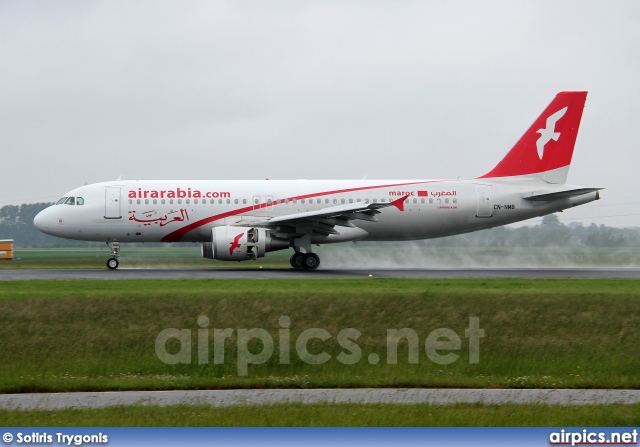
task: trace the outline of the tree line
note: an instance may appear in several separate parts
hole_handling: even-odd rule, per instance
[[[592,223],[588,225],[573,222],[568,225],[563,224],[555,214],[544,216],[540,224],[536,225],[515,227],[497,227],[492,229],[437,239],[425,241],[429,246],[478,246],[549,247],[567,246],[602,247],[640,247],[640,227],[626,228],[620,228]]]
[[[581,224],[573,223],[565,226],[555,214],[544,217],[539,225],[515,227],[501,227],[460,235],[424,241],[423,243],[430,246],[452,247],[461,246],[504,246],[527,247],[570,246],[605,247],[640,247],[640,228],[621,228],[592,224],[586,226]],[[105,243],[66,240],[46,235],[35,228],[33,220],[37,213],[53,203],[32,203],[34,204],[8,205],[0,208],[0,239],[13,239],[16,248],[39,247],[90,247],[101,246]]]

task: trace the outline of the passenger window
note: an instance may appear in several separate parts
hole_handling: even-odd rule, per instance
[[[447,198],[445,198],[445,203],[449,204],[447,203],[449,203],[449,199]]]
[[[186,204],[190,204],[190,199],[186,199],[186,203],[185,201]]]
[[[75,205],[75,198],[73,197],[69,197],[65,202],[66,205]]]
[[[457,198],[453,198],[452,201],[454,204],[457,203]]]
[[[429,203],[432,204],[433,204],[433,198],[429,198]]]
[[[377,199],[375,197],[373,200],[373,203],[377,203]]]
[[[326,204],[330,204],[328,203],[330,202],[328,198],[326,198],[325,201]]]
[[[132,199],[128,199],[130,200],[128,201],[130,205],[133,203]]]
[[[76,205],[84,205],[84,199],[81,197],[77,197],[76,200]]]
[[[351,197],[349,200],[349,203],[353,203],[353,199]]]
[[[161,204],[165,204],[165,199],[161,199]]]
[[[55,204],[59,205],[60,204],[64,204],[67,199],[67,197],[63,197]]]
[[[222,204],[223,203],[222,199],[219,199],[218,202],[218,204]]]
[[[305,199],[301,199],[301,204],[305,204]]]
[[[239,202],[238,198],[237,200],[236,198],[234,201],[234,204],[238,204]]]
[[[415,197],[413,200],[414,205],[415,204],[417,203],[417,199]]]
[[[194,199],[194,204],[198,204],[198,199]],[[155,204],[155,201],[154,202]]]
[[[242,203],[245,204],[247,203],[247,200],[245,199],[243,199]]]
[[[385,202],[385,198],[381,198],[383,199],[380,199],[380,202]]]
[[[344,204],[345,203],[345,199],[343,199],[345,198],[341,199],[341,203]]]
[[[138,200],[136,201],[138,205],[141,204],[141,200],[140,199],[136,199]]]
[[[169,204],[173,204],[173,199],[170,199],[169,202]]]
[[[149,204],[149,199],[145,199],[145,204]]]
[[[321,199],[318,198],[317,200],[317,204],[321,204]]]
[[[182,199],[178,199],[177,202],[179,204],[183,203],[182,202]]]
[[[333,200],[334,205],[335,204],[337,204],[337,200],[335,197]]]
[[[229,204],[231,203],[231,199],[227,199],[226,203],[227,201],[227,204]]]
[[[423,204],[425,203],[425,199],[423,197],[421,200],[422,205]]]
[[[157,204],[157,199],[153,199],[153,204]]]

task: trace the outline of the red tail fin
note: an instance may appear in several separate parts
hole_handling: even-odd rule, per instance
[[[574,148],[587,94],[587,92],[560,92],[500,163],[493,170],[479,178],[488,178],[529,175],[534,175],[550,183],[565,183]]]

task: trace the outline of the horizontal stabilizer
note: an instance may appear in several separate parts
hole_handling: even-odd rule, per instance
[[[533,201],[551,201],[569,198],[579,196],[593,192],[596,192],[604,188],[577,188],[573,189],[549,193],[533,194],[529,196],[523,197],[523,199]]]

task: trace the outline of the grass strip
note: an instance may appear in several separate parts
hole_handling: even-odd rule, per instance
[[[135,406],[98,409],[76,409],[49,411],[14,411],[0,410],[0,419],[4,426],[60,426],[187,427],[207,426],[306,427],[336,426],[341,427],[383,426],[406,427],[427,426],[450,427],[495,427],[572,426],[587,427],[591,426],[628,427],[640,425],[640,405],[590,405],[580,406],[536,405],[488,405],[476,404],[434,405],[422,404],[410,405],[388,404],[329,404],[323,405],[278,404],[265,406],[244,406],[221,408],[200,405],[192,406],[188,405],[163,407],[153,406]]]

